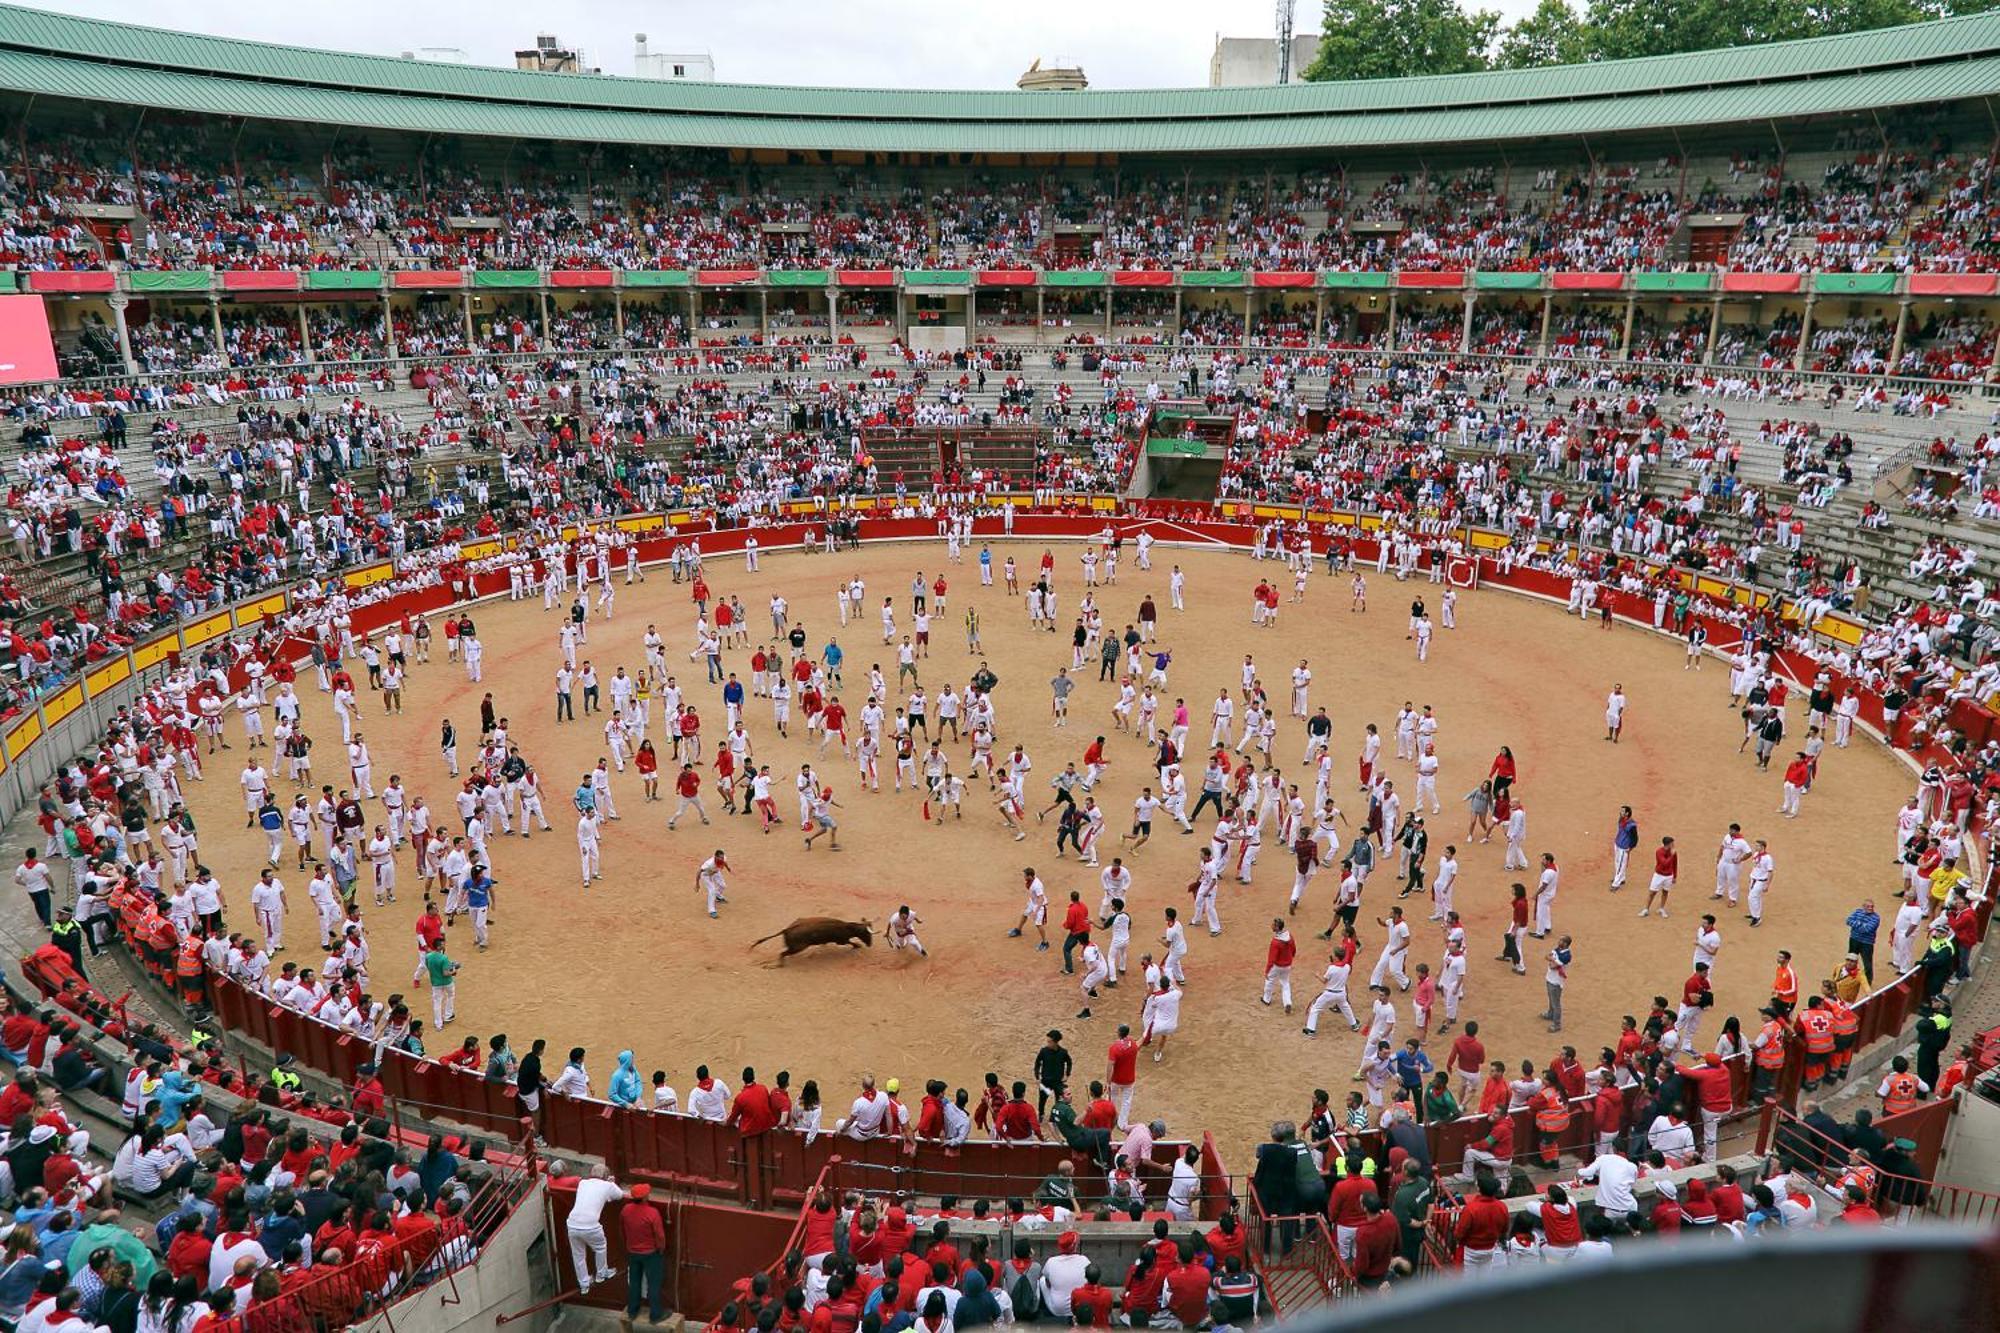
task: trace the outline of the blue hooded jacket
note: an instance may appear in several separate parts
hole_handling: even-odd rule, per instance
[[[616,1070],[611,1077],[609,1087],[609,1099],[614,1105],[631,1106],[638,1104],[641,1094],[641,1084],[634,1065],[635,1055],[630,1049],[618,1053]]]

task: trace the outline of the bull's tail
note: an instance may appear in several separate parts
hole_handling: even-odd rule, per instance
[[[753,942],[747,947],[752,950],[764,943],[782,937],[786,932],[781,930],[765,937],[763,937]]]

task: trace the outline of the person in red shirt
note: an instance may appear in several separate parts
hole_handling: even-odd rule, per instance
[[[1477,1167],[1484,1166],[1491,1172],[1510,1172],[1515,1142],[1514,1118],[1506,1107],[1505,1067],[1496,1061],[1493,1079],[1489,1079],[1489,1088],[1499,1086],[1501,1102],[1490,1112],[1491,1126],[1486,1136],[1466,1148],[1464,1155],[1465,1169],[1462,1177],[1468,1181],[1477,1177]]]
[[[641,776],[645,800],[658,802],[658,758],[651,739],[641,740],[638,750],[634,756],[634,767]]]
[[[213,1243],[202,1232],[202,1220],[199,1213],[190,1210],[182,1215],[165,1257],[166,1270],[178,1278],[191,1277],[205,1286]],[[320,1252],[320,1247],[315,1243],[315,1253]]]
[[[1747,1214],[1744,1195],[1734,1168],[1727,1163],[1721,1163],[1716,1166],[1717,1184],[1711,1187],[1708,1198],[1714,1206],[1717,1224],[1745,1221]]]
[[[1379,1197],[1371,1194],[1363,1199],[1365,1218],[1357,1233],[1352,1268],[1357,1281],[1376,1285],[1387,1279],[1391,1263],[1398,1253],[1400,1233],[1393,1214],[1385,1210]]]
[[[1454,1239],[1462,1249],[1462,1264],[1466,1269],[1485,1268],[1494,1264],[1500,1254],[1510,1226],[1510,1212],[1501,1197],[1498,1179],[1488,1174],[1479,1180],[1477,1194],[1463,1205],[1454,1228]]]
[[[1180,1240],[1174,1248],[1175,1266],[1165,1277],[1164,1308],[1178,1318],[1184,1328],[1199,1328],[1207,1314],[1211,1274],[1206,1265],[1194,1263],[1194,1247],[1190,1240]]]
[[[1538,1205],[1537,1211],[1546,1249],[1571,1257],[1583,1238],[1582,1220],[1578,1209],[1569,1199],[1565,1189],[1559,1184],[1551,1184],[1546,1191],[1547,1202]]]
[[[916,1227],[909,1222],[907,1213],[901,1205],[891,1204],[887,1210],[879,1230],[884,1254],[892,1258],[908,1252],[917,1235]],[[944,1086],[940,1081],[940,1089]]]
[[[1679,1201],[1679,1187],[1675,1181],[1669,1178],[1661,1178],[1655,1184],[1657,1198],[1650,1215],[1651,1228],[1655,1233],[1666,1235],[1678,1234],[1682,1227],[1683,1214]]]
[[[1121,1301],[1122,1308],[1136,1326],[1144,1326],[1160,1308],[1160,1298],[1167,1274],[1159,1261],[1159,1249],[1147,1245],[1126,1275]]]
[[[1485,1116],[1492,1116],[1505,1110],[1509,1103],[1508,1074],[1503,1060],[1489,1061],[1486,1077],[1480,1087],[1478,1113]]]
[[[448,1066],[476,1070],[481,1064],[479,1041],[476,1036],[467,1036],[460,1049],[442,1058],[441,1063]]]
[[[1205,1238],[1208,1249],[1215,1257],[1219,1267],[1232,1257],[1241,1258],[1246,1250],[1247,1233],[1240,1224],[1236,1213],[1233,1209],[1224,1213]]]
[[[360,1066],[357,1070],[357,1081],[351,1096],[350,1103],[355,1114],[363,1118],[369,1118],[382,1115],[386,1104],[386,1089],[377,1075],[376,1067],[371,1063]],[[286,1160],[291,1160],[289,1153]]]
[[[1329,1219],[1334,1223],[1337,1248],[1342,1259],[1352,1262],[1354,1257],[1356,1234],[1367,1216],[1363,1199],[1377,1195],[1374,1179],[1362,1174],[1364,1159],[1357,1153],[1351,1153],[1344,1163],[1345,1173],[1335,1184],[1330,1194],[1327,1207]]]
[[[961,1262],[960,1252],[950,1238],[949,1222],[939,1219],[932,1224],[931,1243],[924,1252],[923,1262],[933,1268],[942,1267],[948,1275],[947,1281],[951,1281],[957,1273]]]
[[[1486,1060],[1485,1047],[1477,1038],[1479,1026],[1476,1020],[1469,1020],[1462,1031],[1449,1048],[1443,1068],[1447,1074],[1457,1074],[1458,1098],[1462,1105],[1469,1105],[1480,1082],[1480,1074]]]
[[[1136,1060],[1140,1048],[1138,1042],[1130,1036],[1130,1026],[1121,1024],[1118,1029],[1118,1036],[1107,1049],[1107,1082],[1110,1098],[1116,1108],[1116,1124],[1121,1130],[1129,1125],[1131,1101],[1136,1081]]]
[[[1849,1185],[1845,1191],[1845,1207],[1836,1220],[1846,1225],[1863,1226],[1881,1226],[1882,1216],[1870,1204],[1865,1190],[1857,1185]]]
[[[1682,1070],[1683,1079],[1694,1087],[1703,1125],[1703,1149],[1712,1159],[1719,1148],[1719,1126],[1721,1118],[1733,1108],[1734,1100],[1730,1074],[1717,1052],[1707,1052],[1699,1064]]]
[[[1586,1093],[1586,1072],[1578,1059],[1574,1046],[1564,1046],[1560,1054],[1550,1065],[1548,1071],[1556,1077],[1566,1098],[1581,1098]]]
[[[1063,972],[1074,975],[1074,951],[1088,944],[1092,920],[1089,910],[1082,902],[1080,892],[1071,890],[1064,917]]]
[[[1110,1289],[1102,1285],[1100,1267],[1094,1263],[1087,1266],[1085,1273],[1085,1283],[1071,1291],[1072,1324],[1076,1327],[1091,1328],[1111,1328],[1111,1313],[1118,1299]]]
[[[743,1086],[735,1097],[725,1123],[736,1126],[746,1138],[767,1132],[778,1124],[778,1118],[773,1110],[769,1090],[756,1081],[754,1067],[745,1067],[742,1072]]]
[[[1012,1085],[1011,1094],[993,1116],[994,1135],[997,1139],[1010,1142],[1029,1142],[1044,1138],[1042,1127],[1033,1107],[1025,1101],[1026,1083],[1018,1080]]]
[[[1105,1095],[1105,1088],[1101,1081],[1094,1080],[1089,1084],[1090,1100],[1079,1122],[1083,1128],[1109,1130],[1116,1128],[1118,1119],[1116,1107]]]
[[[676,810],[666,826],[672,831],[678,819],[691,805],[705,825],[710,823],[700,800],[701,777],[691,764],[684,764],[675,779],[675,791],[678,798]]]
[[[800,1250],[808,1263],[816,1257],[831,1254],[835,1249],[835,1231],[839,1217],[834,1198],[830,1191],[823,1188],[817,1192],[803,1218],[800,1242]]]

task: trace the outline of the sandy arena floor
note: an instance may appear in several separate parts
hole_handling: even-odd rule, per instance
[[[1098,873],[1054,856],[1054,820],[1015,843],[976,783],[962,822],[926,827],[912,794],[858,792],[851,762],[808,755],[796,708],[791,741],[776,738],[766,700],[747,710],[759,757],[777,776],[780,812],[796,818],[789,777],[812,756],[842,804],[841,851],[802,848],[795,824],[761,837],[753,820],[717,818],[670,831],[629,770],[613,789],[624,818],[606,827],[605,881],[581,892],[568,792],[605,749],[599,717],[556,726],[552,698],[558,618],[536,601],[474,608],[486,652],[482,685],[439,659],[412,670],[404,716],[383,719],[378,698],[363,697],[378,791],[392,772],[448,819],[453,792],[436,747],[440,716],[454,719],[468,754],[488,688],[543,778],[555,834],[493,840],[499,891],[492,949],[479,955],[463,922],[449,945],[463,964],[456,1024],[427,1043],[438,1054],[469,1033],[549,1038],[552,1074],[570,1045],[583,1044],[600,1094],[624,1046],[684,1091],[703,1061],[734,1085],[743,1064],[818,1080],[834,1118],[864,1072],[900,1077],[912,1105],[932,1075],[976,1089],[986,1071],[1025,1078],[1045,1028],[1063,1029],[1083,1080],[1100,1076],[1116,1023],[1138,1023],[1142,987],[1128,981],[1079,1023],[1077,981],[1060,975],[1060,913],[1073,887],[1097,905]],[[1405,699],[1436,708],[1444,813],[1431,821],[1433,864],[1447,841],[1460,846],[1457,904],[1470,929],[1468,1003],[1492,1055],[1543,1063],[1566,1040],[1587,1060],[1656,994],[1678,990],[1727,822],[1770,840],[1779,867],[1763,927],[1725,916],[1710,1036],[1731,1012],[1753,1023],[1780,946],[1794,950],[1804,979],[1826,975],[1844,944],[1843,918],[1860,896],[1891,897],[1893,812],[1912,786],[1903,768],[1872,741],[1828,753],[1801,820],[1778,818],[1779,776],[1734,753],[1740,732],[1720,661],[1688,674],[1676,644],[1630,627],[1601,632],[1543,603],[1499,590],[1468,593],[1422,665],[1404,637],[1409,597],[1442,590],[1369,572],[1369,612],[1350,613],[1348,578],[1314,573],[1304,606],[1285,605],[1278,629],[1252,630],[1247,591],[1264,570],[1239,553],[1156,548],[1151,575],[1134,570],[1129,546],[1120,585],[1099,591],[1107,624],[1120,629],[1148,590],[1162,607],[1161,641],[1175,652],[1169,694],[1188,698],[1199,744],[1217,687],[1236,689],[1242,653],[1253,652],[1281,717],[1276,754],[1288,777],[1304,780],[1302,723],[1287,717],[1290,667],[1310,658],[1314,704],[1330,707],[1343,810],[1364,810],[1351,779],[1365,722],[1378,724],[1393,755],[1393,717]],[[1142,1060],[1135,1113],[1163,1117],[1176,1135],[1211,1129],[1240,1170],[1274,1117],[1300,1117],[1315,1085],[1345,1096],[1361,1043],[1334,1016],[1310,1042],[1298,1030],[1316,984],[1337,877],[1317,876],[1298,920],[1297,1016],[1258,1003],[1269,924],[1293,882],[1289,858],[1269,836],[1251,888],[1225,881],[1221,938],[1190,928],[1189,987],[1167,1061]],[[1031,795],[1109,725],[1115,686],[1082,671],[1066,731],[1050,728],[1047,681],[1069,658],[1069,634],[1031,633],[1022,600],[978,585],[975,546],[957,568],[922,676],[931,693],[971,673],[961,631],[965,599],[976,599],[997,687],[1001,754],[1018,738],[1034,760]],[[1532,855],[1553,850],[1564,868],[1556,924],[1577,939],[1563,1036],[1546,1032],[1540,945],[1524,978],[1496,961],[1510,880],[1501,870],[1505,839],[1468,844],[1463,803],[1502,743],[1518,757]],[[942,544],[881,545],[837,557],[767,556],[754,576],[736,560],[707,567],[716,593],[737,594],[764,628],[771,592],[784,593],[816,652],[833,631],[848,651],[846,703],[858,714],[870,661],[895,662],[880,644],[879,611],[842,632],[834,621],[835,576],[862,575],[873,603],[894,589],[906,624],[910,575],[943,565]],[[669,662],[702,708],[711,755],[723,709],[689,651],[693,607],[663,566],[617,596],[614,621],[592,620],[585,652],[607,679],[618,664],[636,674],[649,621],[667,638]],[[192,790],[205,859],[225,882],[231,926],[245,928],[264,839],[241,828],[241,738]],[[1165,905],[1182,907],[1203,836],[1181,837],[1162,819],[1151,844],[1126,858],[1135,871],[1133,959],[1156,942]],[[406,849],[398,903],[368,910],[376,997],[402,990],[428,1025],[429,998],[408,982],[420,896]],[[771,967],[777,945],[748,946],[801,915],[870,917],[879,931],[873,951],[823,950]],[[1138,740],[1113,735],[1102,855],[1108,863],[1150,763]],[[1659,835],[1676,836],[1683,870],[1671,921],[1635,918]],[[338,725],[308,674],[302,681],[320,781],[345,785]],[[1005,935],[1020,913],[1025,865],[1042,873],[1052,902],[1050,953]],[[1360,1001],[1396,886],[1387,863],[1368,886],[1354,992]],[[1626,891],[1609,894],[1610,834],[1620,803],[1634,807],[1643,832]],[[317,966],[311,908],[288,854],[289,958]],[[704,916],[694,868],[718,846],[736,867],[720,921]],[[903,901],[920,913],[929,960],[887,950],[878,928]],[[1056,544],[1062,615],[1069,624],[1082,585],[1077,545]],[[1603,698],[1620,681],[1631,702],[1622,745],[1603,741]],[[1415,898],[1413,961],[1439,963],[1443,941]],[[1188,572],[1188,611],[1167,611],[1167,569],[1177,559]],[[1040,544],[996,543],[995,554],[1034,567]],[[1415,796],[1411,765],[1391,763],[1398,789]],[[747,650],[726,663],[748,681]]]

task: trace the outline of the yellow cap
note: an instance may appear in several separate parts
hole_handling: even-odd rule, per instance
[[[887,1093],[894,1094],[900,1092],[900,1080],[895,1078],[890,1078],[885,1085]]]

